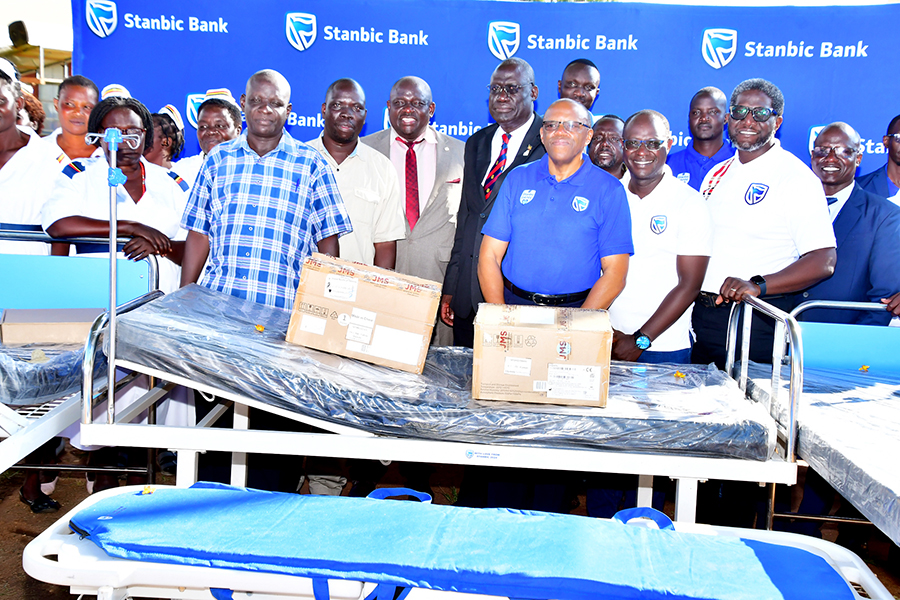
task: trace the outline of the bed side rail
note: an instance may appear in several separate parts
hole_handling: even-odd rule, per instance
[[[795,317],[753,296],[745,296],[743,302],[733,304],[727,331],[727,348],[726,373],[733,377],[739,322],[742,318],[741,329],[742,340],[738,384],[746,393],[748,375],[750,336],[753,312],[757,311],[774,319],[775,327],[772,361],[771,389],[772,401],[770,407],[777,405],[776,399],[781,387],[781,366],[785,356],[784,339],[791,350],[789,357],[790,369],[788,423],[780,423],[776,416],[776,422],[785,437],[786,459],[792,462],[796,461],[796,445],[799,399],[803,386],[803,350],[800,328]]]

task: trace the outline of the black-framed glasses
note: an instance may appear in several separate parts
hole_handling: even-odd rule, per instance
[[[823,159],[829,156],[833,151],[837,158],[847,160],[852,159],[857,154],[858,150],[854,148],[842,146],[835,146],[831,147],[821,146],[815,146],[812,150],[812,156],[819,159]]]
[[[337,101],[332,101],[328,106],[329,110],[333,112],[339,112],[346,108],[348,110],[359,115],[366,111],[365,107],[359,104],[353,103],[344,103]]]
[[[487,86],[492,95],[499,95],[504,92],[509,96],[514,96],[527,87],[534,84],[530,82],[522,85],[512,84],[503,85],[497,84],[491,84]]]
[[[390,102],[391,106],[396,110],[401,110],[411,106],[413,108],[417,110],[421,110],[427,107],[429,103],[422,100],[414,100],[410,101],[399,99],[395,99]]]
[[[893,134],[888,134],[884,137],[891,138],[892,142],[900,143],[900,133],[895,133]]]
[[[730,107],[730,117],[738,122],[746,118],[748,114],[751,114],[754,120],[758,122],[765,122],[778,114],[774,109],[766,107],[749,107],[742,105],[734,105]]]
[[[646,140],[628,139],[624,139],[624,145],[625,149],[634,151],[639,149],[641,146],[645,146],[649,151],[657,151],[667,143],[667,140],[653,139]]]
[[[546,120],[542,122],[543,131],[554,132],[561,128],[568,132],[573,133],[577,131],[582,127],[590,129],[590,126],[578,121],[571,120],[565,121],[548,121]]]

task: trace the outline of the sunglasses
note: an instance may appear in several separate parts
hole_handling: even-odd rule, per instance
[[[826,147],[822,146],[817,146],[812,149],[812,156],[819,159],[823,159],[829,156],[833,151],[837,158],[848,160],[853,158],[857,153],[857,149],[843,146]]]
[[[730,108],[730,117],[738,122],[746,118],[748,114],[752,114],[753,119],[758,122],[764,122],[777,115],[777,112],[773,109],[765,107],[749,107],[741,105],[735,105]]]
[[[655,139],[645,140],[628,139],[624,140],[624,149],[631,150],[638,150],[643,145],[650,151],[656,151],[665,146],[667,140],[661,140]]]
[[[542,128],[548,132],[554,132],[561,128],[565,129],[568,132],[574,132],[582,127],[590,129],[590,126],[587,125],[578,121],[571,120],[565,121],[551,121],[542,121]]]

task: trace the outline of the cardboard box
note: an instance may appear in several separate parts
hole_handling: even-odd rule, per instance
[[[304,264],[286,338],[288,342],[414,373],[422,373],[441,296],[441,284],[379,268],[313,253]]]
[[[91,325],[98,315],[105,311],[100,308],[86,308],[84,309],[5,309],[0,324],[0,338],[4,345],[41,344],[85,344]]]
[[[480,304],[476,317],[474,334],[473,395],[476,399],[605,407],[608,393],[612,332],[607,311],[569,308]]]

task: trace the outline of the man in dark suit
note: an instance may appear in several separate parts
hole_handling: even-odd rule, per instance
[[[489,88],[489,111],[495,123],[480,130],[468,138],[465,146],[463,188],[453,248],[444,281],[444,294],[441,301],[441,319],[454,329],[454,345],[471,347],[473,343],[473,321],[478,305],[483,299],[477,275],[479,252],[483,236],[481,232],[507,173],[514,167],[541,158],[545,152],[540,140],[541,118],[533,109],[538,92],[532,67],[523,59],[511,58],[500,63],[491,76]]]
[[[888,157],[886,165],[858,179],[857,184],[864,189],[882,197],[890,199],[900,205],[900,194],[897,189],[900,185],[900,114],[893,118],[888,127],[887,132],[883,139],[883,143]]]
[[[827,125],[818,135],[812,153],[811,168],[822,182],[828,201],[837,244],[837,262],[832,276],[797,294],[797,303],[814,299],[868,302],[882,302],[900,289],[900,208],[883,198],[865,190],[853,178],[862,157],[859,134],[850,126],[840,122]],[[824,322],[887,325],[892,317],[889,312],[812,309],[801,313],[801,320]]]

